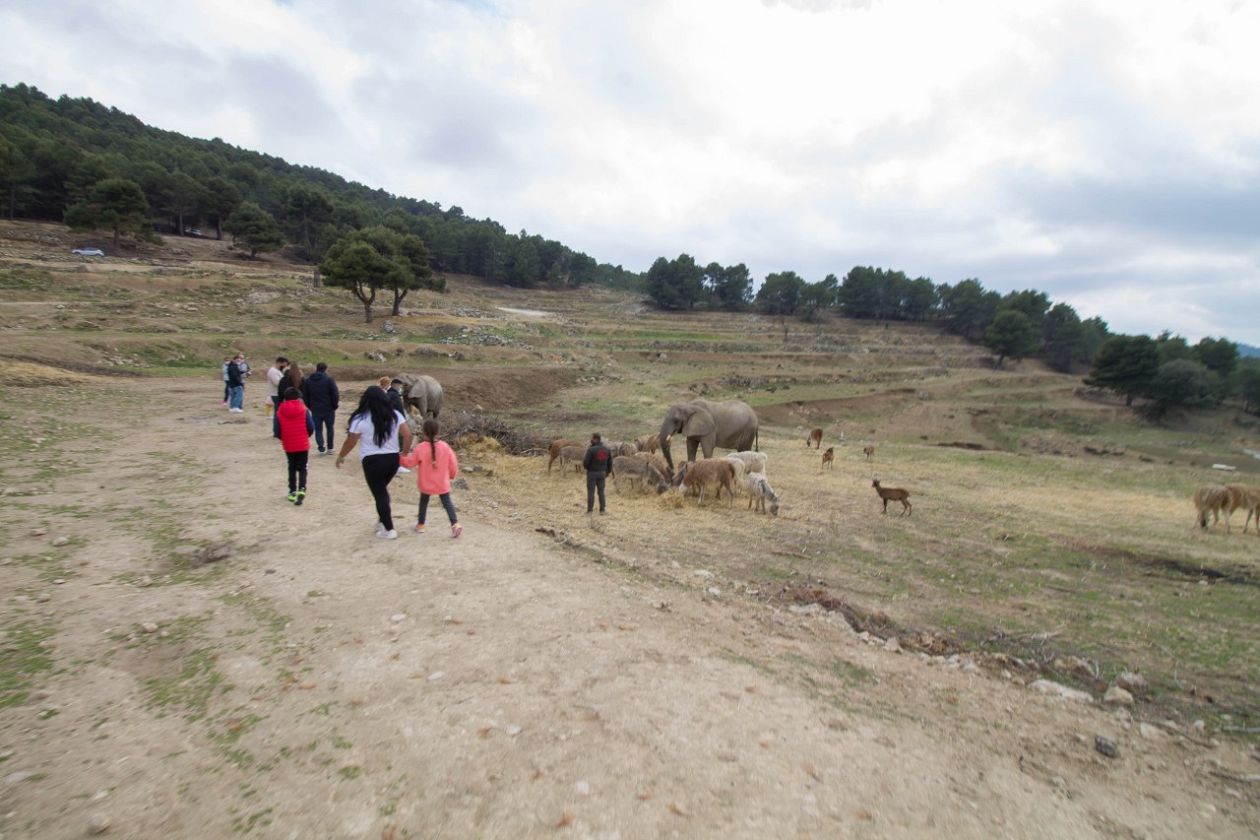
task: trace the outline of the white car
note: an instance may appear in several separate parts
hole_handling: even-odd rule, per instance
[[[72,254],[82,256],[92,256],[101,257],[105,256],[104,250],[95,247],[88,247],[84,248],[77,248],[72,250]]]

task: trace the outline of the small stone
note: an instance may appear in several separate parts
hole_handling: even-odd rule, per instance
[[[92,814],[89,820],[88,829],[89,833],[93,835],[99,835],[105,833],[110,827],[111,821],[108,815],[102,813]]]
[[[889,636],[884,644],[884,649],[891,652],[898,653],[902,651],[899,640],[896,636]]]
[[[1143,722],[1138,725],[1139,736],[1149,740],[1161,740],[1166,737],[1166,733],[1161,728],[1147,723]]]
[[[28,533],[32,536],[37,537],[46,535],[48,533],[46,528],[34,528]]]
[[[107,790],[102,789],[95,792],[92,797],[90,801],[95,802],[101,801],[108,797],[109,793]]]
[[[46,592],[41,592],[36,596],[36,600],[41,603],[47,602],[51,599],[51,595]]]
[[[1057,776],[1057,775],[1050,778],[1051,784],[1060,789],[1066,788],[1067,784],[1066,780],[1061,776]]]
[[[1206,731],[1206,725],[1205,721],[1201,719],[1198,719],[1193,722],[1192,726],[1195,731],[1199,733],[1202,733]]]
[[[51,545],[55,547],[64,547],[70,543],[70,539],[64,536],[55,538],[51,541]]]
[[[1059,697],[1076,702],[1093,703],[1093,697],[1089,693],[1060,684],[1056,682],[1044,679],[1038,679],[1031,684],[1031,689],[1040,693]]]
[[[153,580],[151,576],[147,575],[144,575],[136,580],[135,585],[138,587],[147,587],[153,585]]]
[[[790,612],[800,615],[813,615],[822,611],[822,605],[815,603],[811,603],[804,605],[793,604],[788,607]]]
[[[588,796],[590,793],[590,786],[588,782],[584,781],[579,781],[574,784],[574,790],[577,795],[582,796]]]
[[[706,589],[706,593],[710,596],[714,598],[718,598],[721,594],[721,590],[717,587],[710,587]]]
[[[33,773],[29,771],[17,771],[7,775],[5,778],[5,784],[17,784],[31,777]]]
[[[1128,691],[1118,686],[1111,686],[1105,693],[1103,699],[1104,703],[1115,705],[1133,705],[1134,701],[1133,695]]]
[[[159,625],[153,622],[145,622],[140,625],[142,630],[146,633],[154,633],[158,631]]]
[[[444,675],[444,671],[436,671],[431,673],[427,676],[427,680],[431,681],[435,681],[441,679]]]
[[[715,574],[710,571],[703,569],[699,569],[694,572],[695,576],[707,580],[716,578]]]
[[[1119,755],[1119,749],[1115,742],[1110,739],[1100,735],[1096,735],[1094,739],[1094,747],[1096,751],[1110,758],[1117,758]]]
[[[406,615],[402,613],[399,613],[391,615],[390,620],[392,622],[397,623],[401,622],[406,619]]]
[[[505,731],[508,735],[513,737],[519,735],[523,731],[522,727],[518,725],[513,724],[505,727]]]
[[[55,585],[62,585],[66,583],[66,580],[63,578],[58,578],[51,581]]]

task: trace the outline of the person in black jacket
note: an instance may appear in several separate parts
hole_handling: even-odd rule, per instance
[[[241,368],[244,358],[238,353],[227,365],[226,373],[229,392],[229,412],[243,413],[244,391],[244,381],[245,375]]]
[[[612,454],[608,447],[603,444],[600,433],[594,433],[591,438],[590,445],[583,459],[583,466],[586,471],[587,483],[587,514],[592,514],[594,505],[594,497],[597,490],[599,501],[599,511],[601,515],[606,513],[605,493],[606,477],[612,473]]]
[[[406,411],[402,394],[405,384],[401,379],[393,378],[386,393],[391,405],[395,410],[406,414]]]
[[[314,419],[316,444],[321,455],[331,453],[334,448],[334,430],[335,414],[339,405],[339,389],[333,377],[327,373],[327,363],[319,362],[316,366],[316,372],[304,380],[301,387],[302,396]]]

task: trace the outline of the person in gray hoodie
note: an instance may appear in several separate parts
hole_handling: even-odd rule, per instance
[[[319,362],[316,366],[316,371],[304,380],[301,387],[303,399],[312,414],[314,422],[316,444],[320,454],[330,454],[334,448],[334,430],[335,414],[339,405],[339,389],[333,377],[327,373],[327,363]]]

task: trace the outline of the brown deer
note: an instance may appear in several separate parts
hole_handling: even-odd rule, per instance
[[[889,501],[900,501],[903,506],[903,510],[902,515],[910,515],[912,506],[909,500],[909,492],[900,488],[887,488],[881,487],[879,479],[875,478],[872,485],[883,502],[883,514],[886,515],[887,511],[887,506]]]
[[[823,435],[823,429],[819,428],[814,428],[807,437],[806,442],[807,449],[812,443],[816,449],[820,449]]]
[[[829,467],[834,468],[834,447],[830,447],[823,453],[820,468],[820,473],[824,467],[825,468]]]
[[[868,462],[872,460],[876,451],[876,447],[873,443],[864,447],[863,451],[865,458]]]

